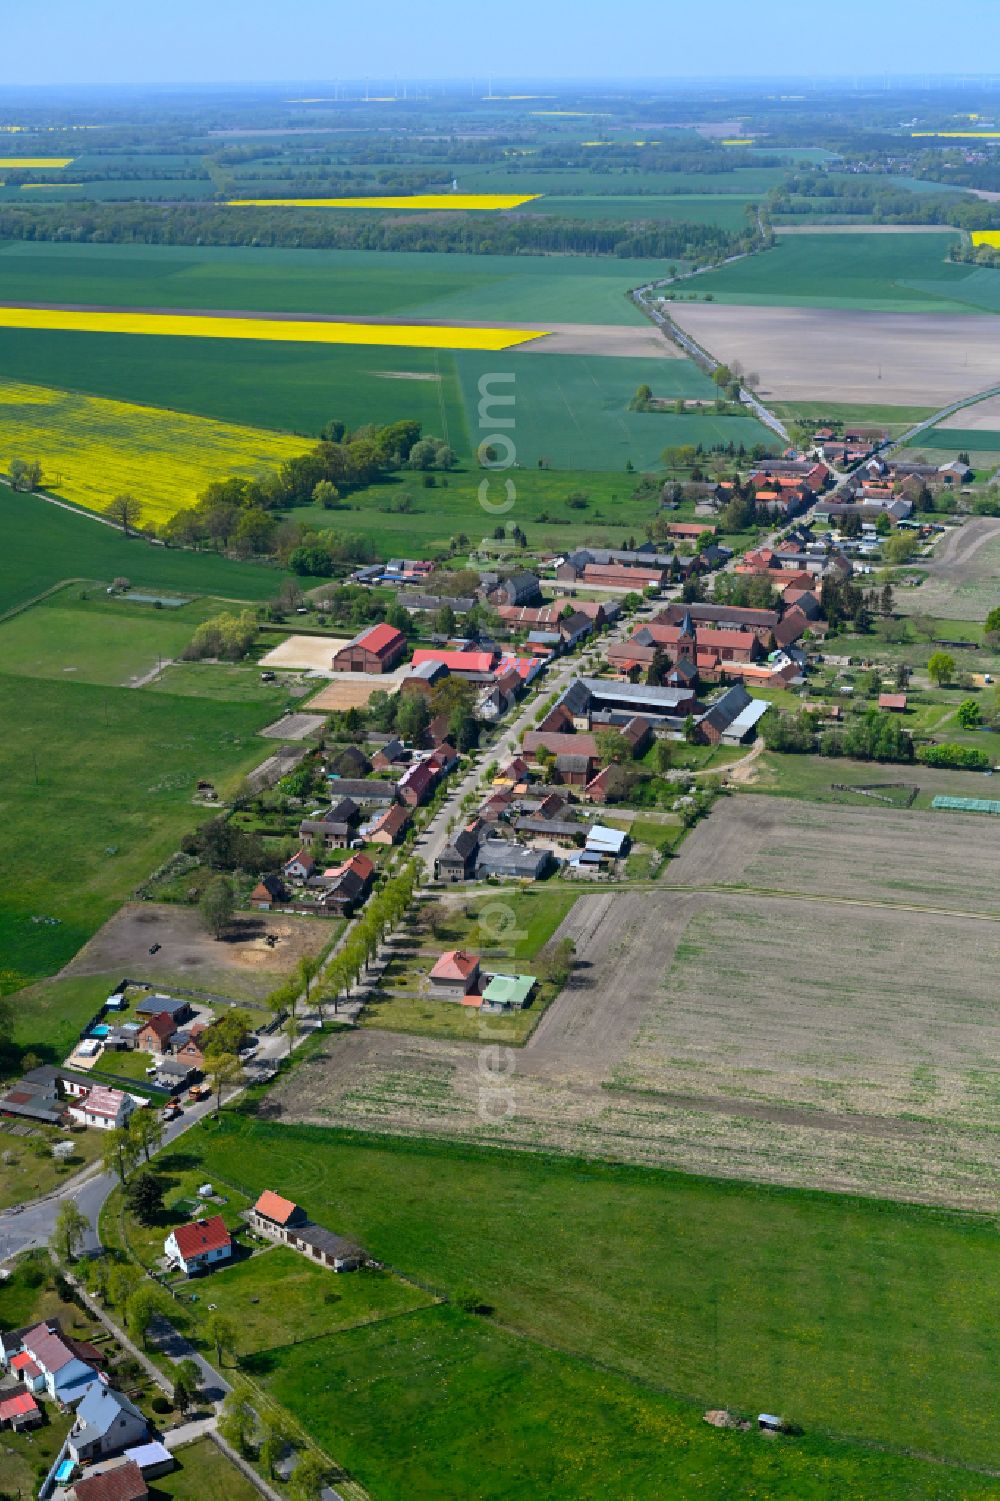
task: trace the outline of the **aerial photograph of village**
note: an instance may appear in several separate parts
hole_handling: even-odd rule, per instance
[[[322,0],[173,0],[161,7],[40,0],[0,12],[0,1501],[1000,1501],[1000,73],[1000,5],[891,0],[812,13],[787,0],[695,7],[510,1],[494,15],[449,1],[357,11]]]

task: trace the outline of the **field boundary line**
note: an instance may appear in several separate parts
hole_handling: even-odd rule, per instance
[[[0,615],[0,624],[35,606],[67,586],[86,583],[86,579],[75,577],[64,579],[50,586],[40,593],[11,607]]]

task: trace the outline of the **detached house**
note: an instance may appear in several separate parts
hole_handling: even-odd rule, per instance
[[[301,849],[283,865],[283,874],[287,880],[299,883],[304,883],[315,873],[316,862],[313,856],[305,849]]]
[[[168,1259],[189,1276],[205,1270],[221,1261],[230,1259],[232,1252],[232,1239],[221,1215],[213,1215],[175,1228],[164,1241],[164,1252]]]
[[[338,1272],[354,1270],[366,1260],[365,1252],[359,1245],[312,1222],[301,1207],[270,1190],[265,1190],[246,1216],[249,1226],[270,1240],[289,1246],[307,1257]]]
[[[169,1050],[170,1041],[177,1031],[177,1027],[170,1015],[164,1012],[151,1017],[141,1028],[137,1037],[137,1046],[139,1050],[156,1053],[163,1053]]]
[[[442,954],[433,966],[429,977],[432,987],[447,994],[462,997],[477,989],[480,973],[480,956],[460,949],[456,949]]]
[[[149,1425],[140,1410],[125,1395],[93,1379],[77,1409],[76,1420],[68,1439],[69,1454],[78,1463],[95,1461],[117,1454],[145,1440],[149,1433]]]

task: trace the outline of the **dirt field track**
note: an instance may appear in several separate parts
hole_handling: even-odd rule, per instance
[[[881,405],[942,406],[997,384],[997,320],[995,316],[899,313],[784,307],[733,306],[716,303],[675,303],[670,315],[712,354],[725,361],[740,360],[746,368],[760,372],[762,400],[820,399]]]
[[[1000,917],[1000,832],[976,818],[814,805],[750,797],[727,800],[691,836],[665,879],[703,889],[583,895],[558,931],[577,942],[577,970],[524,1049],[508,1052],[514,1072],[492,1081],[480,1066],[482,1048],[365,1029],[335,1041],[272,1100],[278,1118],[321,1123],[346,1120],[363,1129],[432,1134],[613,1157],[730,1176],[1000,1210],[1000,1140],[995,1083],[1000,1014],[992,1001],[1000,947]]]

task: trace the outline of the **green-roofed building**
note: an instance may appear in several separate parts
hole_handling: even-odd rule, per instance
[[[537,982],[536,977],[531,975],[493,974],[482,992],[483,1008],[500,1010],[521,1009],[528,1004]]]

